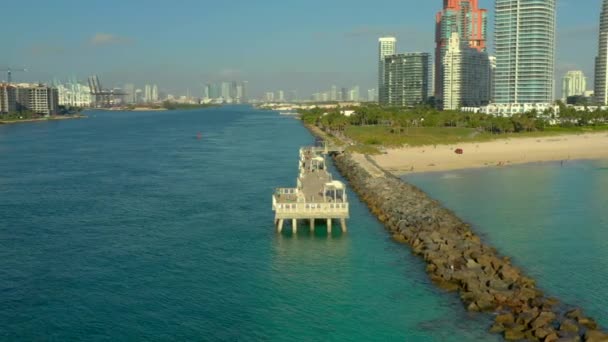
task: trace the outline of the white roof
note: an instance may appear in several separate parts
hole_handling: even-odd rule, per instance
[[[343,183],[339,181],[334,181],[330,182],[325,184],[327,185],[324,185],[328,188],[332,187],[338,190],[343,190],[344,188],[344,183]]]

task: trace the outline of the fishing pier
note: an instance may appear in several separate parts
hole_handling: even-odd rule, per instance
[[[278,232],[282,232],[286,221],[290,222],[293,233],[297,233],[299,223],[303,221],[308,224],[312,233],[315,229],[315,223],[319,220],[326,223],[327,232],[331,233],[334,221],[340,224],[342,232],[347,232],[346,220],[349,216],[349,205],[346,192],[346,187],[344,183],[333,179],[332,175],[327,169],[325,156],[331,152],[343,152],[343,150],[324,147],[304,147],[299,150],[299,174],[296,188],[279,188],[275,190],[272,201],[272,206],[275,213],[275,225]]]

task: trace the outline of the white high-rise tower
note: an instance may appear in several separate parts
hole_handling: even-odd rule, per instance
[[[552,103],[554,98],[555,36],[556,10],[556,0],[496,0],[495,15],[495,35],[496,57],[495,102],[501,104]]]
[[[383,98],[386,90],[385,86],[384,77],[385,73],[384,69],[384,65],[385,57],[395,55],[396,51],[396,37],[383,37],[379,39],[379,57],[378,80],[379,98]]]

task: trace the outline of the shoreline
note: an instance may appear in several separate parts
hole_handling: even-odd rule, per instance
[[[401,176],[418,173],[454,171],[461,170],[499,167],[546,162],[563,162],[573,160],[599,160],[608,159],[608,149],[604,148],[608,143],[608,133],[585,133],[539,138],[514,138],[478,143],[467,143],[459,145],[444,145],[413,147],[404,147],[387,149],[385,154],[372,156],[373,160],[382,168],[393,174]],[[462,148],[464,153],[460,155],[455,153],[456,148]]]
[[[58,116],[54,116],[39,118],[30,119],[10,120],[1,120],[0,118],[0,125],[6,125],[24,123],[42,122],[55,121],[67,120],[76,119],[80,119],[89,118],[85,115],[82,115],[78,114],[80,115]]]
[[[396,242],[409,245],[414,254],[425,260],[426,272],[435,285],[448,292],[458,293],[467,311],[492,314],[495,322],[489,329],[489,333],[500,334],[507,340],[556,341],[560,339],[591,341],[607,341],[608,337],[592,318],[585,316],[580,308],[562,303],[554,298],[547,297],[536,285],[534,280],[530,278],[506,256],[502,256],[495,248],[485,244],[469,225],[424,192],[382,168],[372,156],[347,152],[333,157],[336,167],[358,196],[385,227]],[[322,130],[305,125],[312,135],[322,139],[329,137]]]

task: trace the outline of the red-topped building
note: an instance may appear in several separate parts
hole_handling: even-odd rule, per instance
[[[457,32],[461,40],[469,42],[469,46],[476,49],[481,52],[486,52],[487,13],[487,9],[480,9],[478,5],[478,0],[443,0],[443,10],[437,13],[436,18],[436,38],[435,67],[435,94],[439,100],[442,96],[442,73],[441,66],[446,47],[453,32]]]

